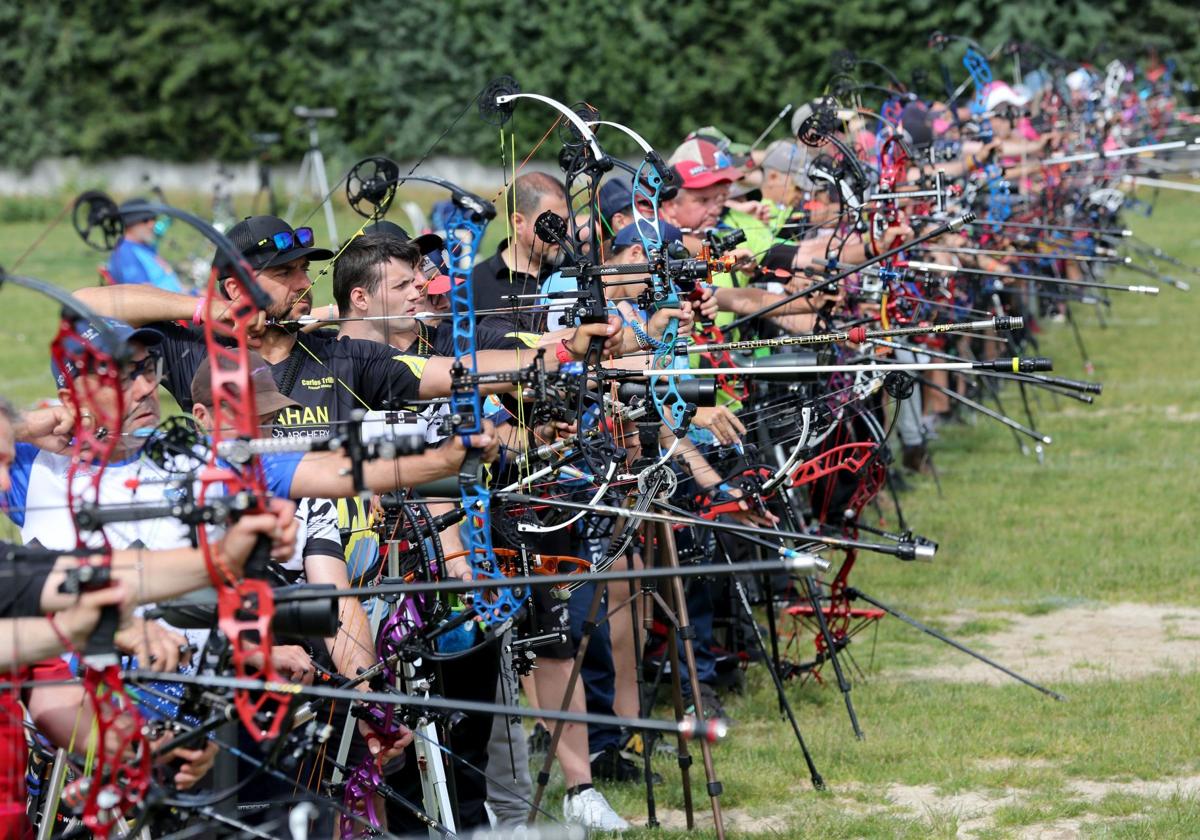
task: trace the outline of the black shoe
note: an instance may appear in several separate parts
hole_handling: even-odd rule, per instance
[[[621,750],[614,746],[610,746],[591,757],[590,763],[593,779],[617,782],[635,782],[642,781],[644,777],[642,768],[621,754]],[[657,784],[662,781],[656,772],[652,777],[653,784]]]
[[[549,748],[551,740],[551,733],[539,722],[535,722],[533,730],[527,739],[527,744],[528,752],[531,756],[536,755],[545,755]]]
[[[911,472],[919,474],[925,472],[928,458],[926,445],[923,444],[915,446],[907,446],[903,447],[902,460],[903,466]]]
[[[722,705],[714,687],[706,683],[700,683],[701,702],[705,719],[719,719],[732,722]],[[686,710],[686,714],[695,715],[695,707],[693,702]]]

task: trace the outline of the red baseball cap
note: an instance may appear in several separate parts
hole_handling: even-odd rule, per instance
[[[426,294],[433,295],[439,295],[448,294],[452,287],[452,281],[448,274],[439,274],[429,281],[425,288]]]
[[[678,147],[668,160],[680,179],[682,189],[700,189],[719,183],[732,183],[742,177],[742,172],[735,166],[731,156],[712,142],[695,136]]]

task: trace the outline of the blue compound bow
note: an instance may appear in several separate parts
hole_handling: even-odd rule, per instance
[[[643,309],[678,308],[681,302],[679,286],[667,270],[668,262],[662,239],[659,208],[665,192],[675,187],[677,178],[663,159],[642,136],[626,126],[611,121],[595,120],[588,124],[609,126],[626,134],[643,150],[644,158],[632,173],[631,214],[647,260],[650,266],[650,288]],[[682,436],[686,431],[692,411],[678,390],[678,378],[653,376],[648,381],[648,394],[661,418],[676,435]],[[640,337],[654,348],[653,364],[656,369],[673,367],[676,359],[675,348],[678,340],[679,320],[672,317],[659,340],[642,333]],[[634,325],[636,332],[641,325]]]
[[[505,577],[496,558],[491,536],[491,493],[485,481],[481,453],[469,446],[470,437],[483,431],[483,401],[479,386],[476,347],[476,315],[473,297],[472,272],[487,226],[497,213],[492,203],[443,179],[430,176],[400,175],[397,162],[383,157],[372,157],[356,163],[347,179],[347,198],[351,206],[363,216],[381,218],[388,211],[398,185],[408,180],[431,183],[450,191],[452,209],[445,220],[447,251],[447,273],[451,281],[449,295],[454,364],[451,369],[450,413],[452,430],[469,449],[459,472],[459,487],[464,516],[461,533],[474,578],[481,580],[497,580]],[[474,593],[473,609],[479,619],[491,627],[506,620],[521,607],[521,600],[512,589],[500,588],[485,596],[483,589]]]

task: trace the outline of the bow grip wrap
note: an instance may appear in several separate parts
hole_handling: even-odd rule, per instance
[[[468,445],[469,435],[464,433],[461,437],[464,444],[467,448],[466,453],[460,466],[458,474],[460,485],[465,486],[474,486],[483,483],[483,471],[482,450]]]
[[[580,299],[584,307],[579,317],[580,324],[588,324],[607,323],[607,314],[605,308],[602,282],[598,276],[589,276],[586,282],[586,294]],[[601,336],[594,336],[589,339],[587,350],[583,360],[586,369],[594,369],[602,363],[605,338]]]
[[[270,556],[272,541],[268,535],[260,533],[255,540],[255,544],[245,563],[244,577],[260,580],[268,580],[272,579],[271,570],[272,561]]]
[[[85,665],[94,668],[103,668],[117,665],[119,660],[115,647],[114,638],[122,620],[119,605],[109,605],[101,608],[99,620],[89,636],[81,653]],[[111,585],[110,557],[103,563],[92,564],[85,561],[78,567],[70,572],[59,588],[59,593],[72,594],[98,591]]]
[[[99,620],[88,638],[83,653],[83,660],[91,667],[106,667],[117,664],[118,656],[115,646],[115,635],[120,626],[121,620],[120,608],[116,605],[108,605],[101,608]]]

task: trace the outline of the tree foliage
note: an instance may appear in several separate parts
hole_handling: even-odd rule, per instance
[[[282,132],[284,156],[299,157],[306,138],[290,111],[294,105],[335,106],[340,114],[322,136],[357,153],[384,152],[403,159],[421,156],[452,123],[455,128],[436,143],[437,153],[497,159],[497,134],[474,114],[473,97],[492,77],[511,73],[526,90],[597,105],[605,116],[636,126],[653,144],[667,148],[698,124],[715,124],[740,139],[753,139],[782,107],[822,92],[832,73],[830,58],[841,49],[883,63],[908,83],[923,71],[927,96],[941,93],[937,62],[945,62],[955,83],[964,77],[957,47],[940,56],[926,46],[933,29],[971,37],[989,49],[1013,40],[1030,42],[1076,61],[1140,60],[1151,46],[1177,61],[1182,75],[1200,72],[1200,17],[1181,0],[1082,0],[946,3],[929,0],[867,0],[838,4],[814,0],[728,0],[720,4],[675,4],[613,0],[456,0],[365,0],[348,5],[334,0],[211,0],[199,4],[185,0],[97,0],[86,5],[67,0],[44,0],[40,3],[0,4],[0,71],[0,163],[26,167],[45,155],[74,154],[94,160],[132,154],[176,160],[249,158],[253,151],[252,132]],[[518,136],[532,146],[546,129],[546,113],[526,107],[517,113]],[[882,71],[860,66],[859,80],[886,85]],[[994,60],[1000,75],[1011,75],[1011,58],[1002,54]],[[632,151],[616,140],[615,151]]]

